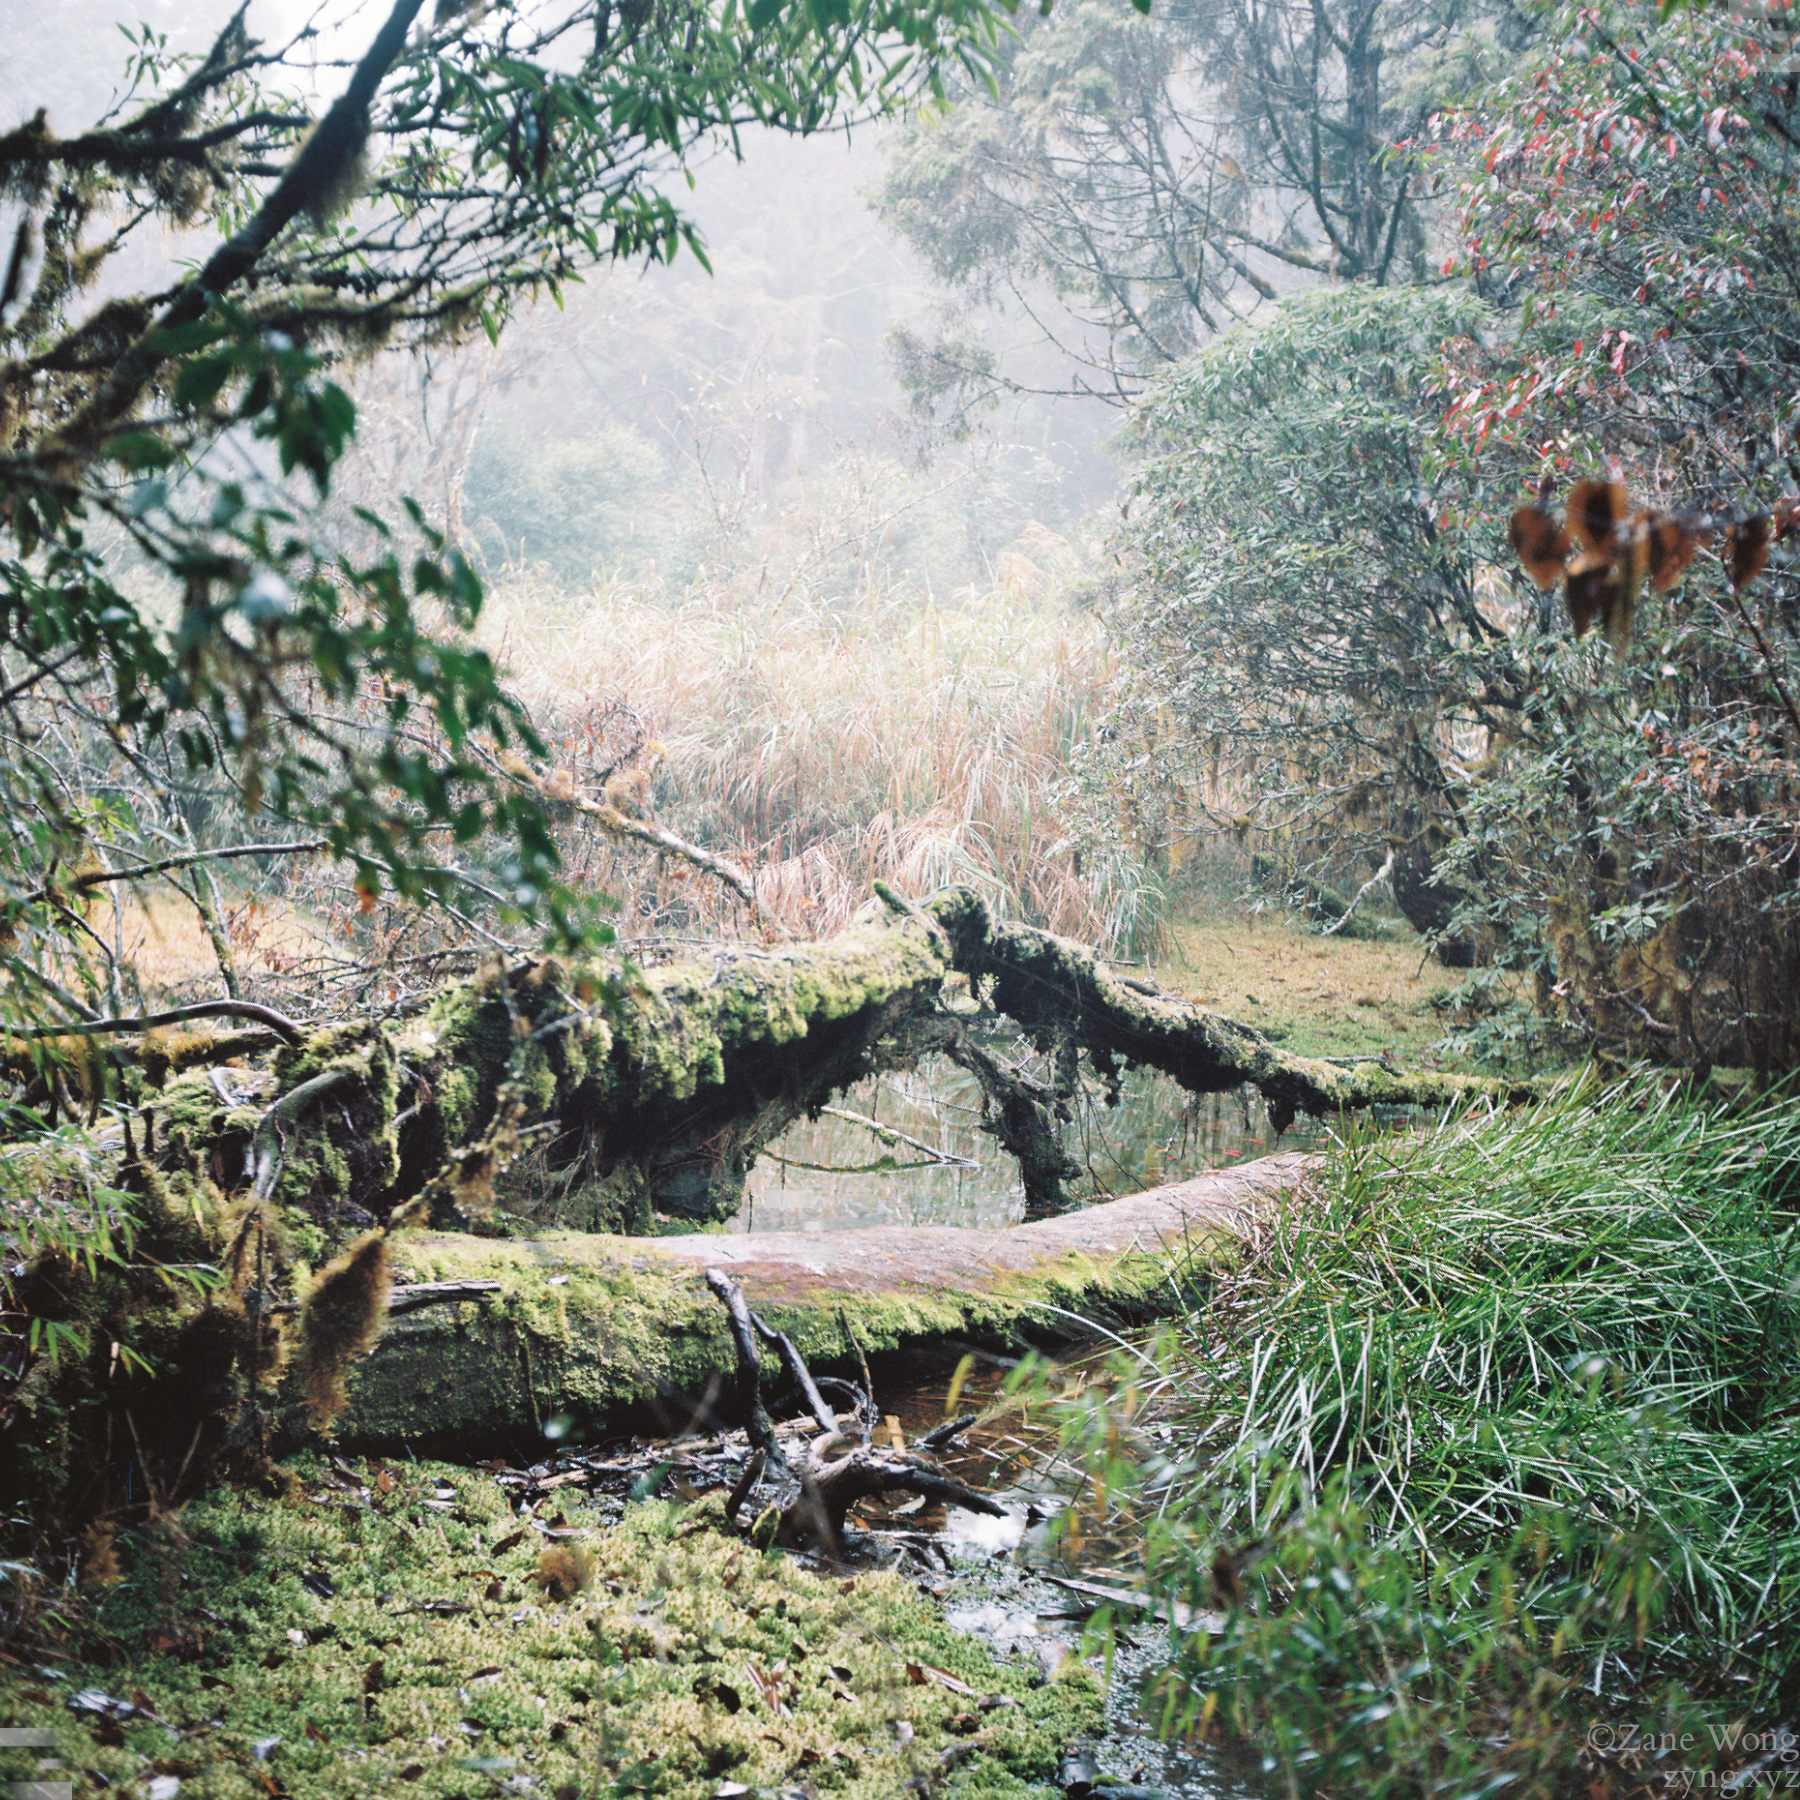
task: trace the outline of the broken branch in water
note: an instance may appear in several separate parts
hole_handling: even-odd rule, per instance
[[[738,1398],[749,1422],[746,1433],[757,1451],[727,1500],[726,1517],[733,1522],[762,1472],[765,1460],[798,1485],[781,1506],[774,1541],[792,1547],[814,1539],[829,1556],[838,1557],[848,1508],[858,1500],[897,1490],[992,1516],[1006,1516],[1007,1508],[940,1471],[924,1453],[880,1449],[865,1443],[834,1461],[827,1461],[830,1451],[846,1440],[795,1345],[752,1312],[737,1284],[716,1268],[705,1273],[707,1285],[726,1307],[738,1356]],[[822,1429],[797,1472],[788,1464],[759,1393],[761,1363],[757,1335],[777,1345],[783,1361]],[[940,1445],[973,1421],[973,1414],[940,1427],[931,1437]]]
[[[748,1318],[764,1341],[775,1346],[786,1370],[806,1402],[812,1416],[826,1433],[837,1430],[836,1415],[824,1400],[800,1353],[787,1335],[773,1329],[755,1312],[751,1311]]]

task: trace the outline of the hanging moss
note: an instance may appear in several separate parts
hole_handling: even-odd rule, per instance
[[[389,1249],[384,1233],[370,1233],[322,1271],[308,1292],[302,1309],[297,1375],[305,1394],[309,1421],[315,1430],[328,1430],[346,1402],[346,1375],[351,1358],[368,1350],[382,1334],[390,1278]]]

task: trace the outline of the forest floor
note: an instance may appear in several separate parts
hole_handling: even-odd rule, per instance
[[[1173,950],[1154,962],[1156,980],[1192,1003],[1251,1025],[1285,1048],[1306,1056],[1391,1055],[1408,1065],[1463,1060],[1430,1051],[1449,1027],[1446,997],[1468,974],[1438,965],[1415,934],[1399,926],[1391,938],[1326,937],[1289,912],[1211,900],[1194,903],[1169,923]]]
[[[646,1793],[691,1800],[805,1794],[1022,1796],[1053,1780],[1066,1748],[1101,1726],[1102,1687],[1080,1657],[1007,1656],[945,1623],[935,1599],[943,1584],[761,1551],[725,1521],[722,1490],[687,1502],[566,1492],[525,1498],[483,1468],[303,1456],[278,1496],[219,1489],[172,1517],[91,1541],[79,1591],[61,1602],[73,1628],[65,1651],[0,1657],[0,1780],[73,1781],[77,1791],[164,1800],[337,1800],[376,1794],[445,1800],[509,1793],[578,1800]]]

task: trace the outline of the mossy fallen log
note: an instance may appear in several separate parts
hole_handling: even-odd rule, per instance
[[[1522,1101],[1536,1091],[1534,1084],[1391,1066],[1382,1061],[1308,1058],[1283,1050],[1246,1025],[1158,992],[1149,984],[1125,975],[1084,946],[1029,927],[995,919],[978,897],[958,889],[931,902],[928,911],[952,936],[954,967],[990,994],[993,1006],[1045,1048],[1072,1041],[1088,1052],[1103,1075],[1128,1065],[1157,1068],[1197,1095],[1255,1085],[1268,1101],[1271,1123],[1279,1133],[1301,1112],[1320,1116],[1390,1105],[1438,1110],[1480,1097]]]
[[[474,1257],[540,1254],[495,1246],[494,1184],[525,1146],[539,1144],[549,1165],[578,1175],[589,1227],[642,1235],[659,1211],[718,1221],[735,1212],[755,1156],[785,1128],[864,1076],[943,1050],[988,1087],[993,1133],[1021,1159],[1029,1217],[1058,1212],[1068,1165],[1056,1129],[1084,1050],[1103,1075],[1147,1063],[1201,1094],[1255,1083],[1281,1126],[1296,1114],[1406,1102],[1434,1108],[1505,1088],[1471,1078],[1297,1058],[1243,1027],[1127,979],[1085,947],[997,919],[976,895],[951,889],[919,907],[884,890],[848,931],[818,944],[768,949],[732,945],[648,971],[604,957],[495,966],[407,1021],[355,1020],[281,1046],[268,1072],[209,1071],[172,1078],[128,1119],[111,1185],[132,1217],[131,1246],[95,1260],[52,1248],[7,1280],[3,1311],[34,1326],[0,1406],[5,1488],[87,1509],[114,1504],[114,1485],[169,1496],[228,1459],[259,1467],[273,1438],[273,1387],[295,1351],[319,1423],[339,1404],[342,1370],[383,1327],[391,1266],[419,1256],[412,1228],[464,1234]],[[505,1388],[487,1410],[470,1402],[469,1430],[543,1409],[539,1378],[489,1347],[461,1361],[471,1385]],[[1030,1080],[983,1051],[974,1036],[982,1014],[1007,1016],[1050,1053],[1051,1078]],[[584,1404],[607,1398],[611,1376],[587,1395],[582,1369],[605,1365],[608,1324],[594,1314],[598,1349],[573,1351],[564,1374]],[[646,1342],[682,1342],[684,1310],[665,1294]],[[967,1331],[984,1302],[964,1294],[940,1327]],[[427,1314],[412,1330],[434,1340],[442,1327]],[[637,1304],[621,1291],[615,1321]],[[457,1276],[506,1275],[467,1266]]]
[[[759,1313],[788,1335],[813,1369],[855,1368],[859,1356],[951,1337],[1016,1345],[1070,1335],[1073,1314],[1159,1310],[1177,1290],[1171,1272],[1228,1254],[1250,1214],[1299,1181],[1305,1157],[1286,1153],[1052,1219],[1003,1230],[945,1227],[888,1227],[825,1233],[712,1233],[664,1239],[554,1232],[523,1240],[481,1239],[465,1233],[410,1232],[395,1246],[395,1278],[406,1283],[498,1283],[498,1287],[392,1319],[376,1347],[348,1370],[348,1405],[334,1426],[339,1445],[363,1453],[527,1453],[557,1436],[635,1408],[673,1434],[710,1409],[729,1414],[738,1355],[724,1311],[705,1283],[707,1267],[727,1269]],[[277,1449],[308,1437],[303,1394],[291,1379],[281,1395]]]

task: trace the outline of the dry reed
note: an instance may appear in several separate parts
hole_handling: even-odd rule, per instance
[[[495,582],[483,628],[578,780],[603,778],[604,762],[582,722],[627,708],[665,751],[653,785],[659,822],[750,868],[761,902],[788,926],[811,934],[841,927],[879,877],[917,894],[953,881],[977,886],[1005,911],[1071,935],[1116,940],[1119,914],[1103,870],[1083,869],[1058,819],[1053,797],[1076,746],[1088,737],[1114,666],[1096,621],[1051,599],[1030,599],[1015,579],[943,607],[872,577],[848,597],[789,587],[760,601],[736,582],[701,583],[673,603],[620,579],[577,598],[513,569]],[[627,931],[667,919],[674,872],[588,865],[627,901]],[[693,908],[695,883],[683,877],[683,902]]]

